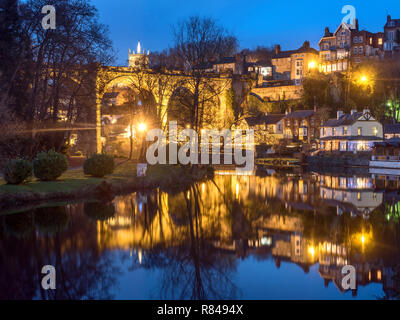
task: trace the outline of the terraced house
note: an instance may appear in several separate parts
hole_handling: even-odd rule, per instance
[[[366,109],[361,112],[357,112],[357,110],[352,110],[350,114],[345,114],[341,111],[337,111],[337,118],[333,119],[330,119],[323,124],[320,130],[320,150],[325,151],[353,152],[362,151],[371,151],[375,142],[383,141],[383,129],[382,124],[373,117],[368,109]]]

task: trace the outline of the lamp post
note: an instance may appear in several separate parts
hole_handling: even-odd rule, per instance
[[[143,122],[139,122],[137,126],[138,131],[139,149],[139,162],[137,166],[137,175],[138,177],[142,177],[146,175],[147,167],[145,152],[144,137],[145,132],[147,129],[147,124]]]

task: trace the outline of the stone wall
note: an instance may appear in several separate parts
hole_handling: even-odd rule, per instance
[[[256,88],[252,89],[252,92],[260,97],[265,101],[270,101],[293,100],[297,100],[302,98],[303,86],[301,85],[293,85],[289,86],[282,86],[270,87]]]

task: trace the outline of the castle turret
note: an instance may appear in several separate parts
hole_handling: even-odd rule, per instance
[[[142,52],[140,41],[138,41],[136,53],[135,53],[134,49],[131,54],[131,50],[129,48],[129,67],[138,68],[147,68],[149,63],[149,50],[147,54],[146,55],[145,50],[144,48]]]

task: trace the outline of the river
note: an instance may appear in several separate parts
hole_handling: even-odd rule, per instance
[[[365,172],[337,173],[295,172],[277,173],[272,170],[261,174],[237,175],[233,172],[217,171],[213,180],[196,184],[185,190],[158,190],[148,194],[136,193],[118,196],[110,203],[95,202],[59,204],[49,204],[22,212],[17,210],[0,216],[0,299],[349,299],[384,299],[400,297],[400,201],[397,178],[375,176]],[[347,264],[356,268],[357,289],[345,291],[341,285],[342,269]],[[56,290],[43,290],[41,284],[43,276],[41,270],[44,265],[53,265],[56,271]]]

